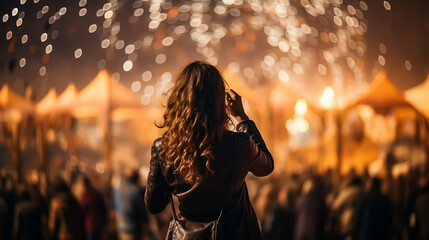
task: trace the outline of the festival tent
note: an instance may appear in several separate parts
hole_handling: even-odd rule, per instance
[[[5,139],[0,139],[6,142],[10,150],[14,170],[13,175],[15,180],[21,180],[22,176],[20,170],[20,134],[23,124],[28,120],[24,116],[28,116],[34,112],[34,104],[30,101],[25,99],[20,96],[15,92],[6,84],[4,84],[0,92],[0,125],[3,136],[3,126],[7,127],[11,134],[9,141]]]
[[[75,103],[77,99],[78,92],[74,84],[75,83],[69,83],[64,91],[58,97],[55,106],[50,111],[54,114],[69,113],[73,111],[73,108]]]
[[[272,153],[275,157],[277,166],[275,171],[281,173],[297,171],[300,168],[294,163],[298,162],[303,165],[308,166],[309,161],[306,161],[310,154],[307,150],[304,159],[296,153],[307,148],[307,142],[303,143],[295,144],[296,148],[292,147],[292,146],[296,139],[301,138],[293,133],[291,128],[287,129],[287,122],[299,122],[295,119],[299,117],[301,121],[308,123],[308,103],[287,84],[279,81],[279,82],[269,89],[269,101],[268,106],[271,110],[270,113],[272,116],[269,122],[272,141],[271,144]],[[300,108],[297,114],[296,109]]]
[[[57,94],[56,90],[52,88],[49,91],[45,96],[45,97],[38,102],[36,106],[36,113],[39,115],[44,115],[49,113],[55,108],[57,101]]]
[[[49,141],[46,133],[49,123],[48,119],[49,115],[53,110],[56,106],[58,97],[55,89],[51,88],[47,94],[37,103],[36,108],[36,113],[38,117],[36,124],[37,124],[36,133],[36,137],[38,149],[39,157],[40,161],[39,162],[39,169],[47,171],[46,167],[47,155],[47,141]],[[42,172],[39,172],[39,178],[43,178],[47,175],[42,174]],[[51,140],[53,137],[51,134]]]
[[[36,124],[37,124],[36,133],[38,144],[38,149],[40,156],[41,162],[41,166],[44,167],[46,162],[46,146],[47,136],[46,132],[49,124],[49,114],[54,110],[57,105],[57,101],[58,97],[55,89],[51,88],[47,94],[37,103],[36,108],[36,113],[38,118]]]
[[[429,104],[428,106],[429,100],[429,75],[428,75],[425,81],[419,85],[405,91],[404,96],[405,94],[405,99],[411,104],[421,113],[428,119],[429,119]]]
[[[410,89],[406,90],[404,94],[407,101],[411,103],[426,119],[426,125],[425,123],[426,131],[426,138],[429,130],[429,104],[428,106],[429,98],[429,74],[428,74],[425,81],[422,83]],[[429,148],[427,140],[425,144],[425,147],[426,159],[429,155]],[[426,169],[428,166],[428,162],[426,162]]]
[[[97,128],[96,132],[100,133],[104,155],[104,160],[100,160],[107,168],[108,178],[112,177],[113,172],[120,171],[120,168],[114,167],[125,158],[125,149],[134,146],[137,140],[139,144],[150,145],[159,134],[153,132],[158,130],[150,119],[152,115],[148,113],[147,109],[141,104],[140,97],[119,82],[113,79],[108,71],[103,69],[79,92],[77,99],[71,108],[73,116],[84,126],[92,125],[96,124]],[[126,160],[126,162],[133,162],[135,158]],[[153,127],[149,130],[148,124]],[[134,128],[137,124],[138,129]],[[125,134],[126,138],[122,138]]]
[[[400,139],[397,131],[405,128],[400,124],[405,124],[410,121],[416,121],[417,111],[406,99],[405,95],[390,81],[385,71],[380,71],[370,85],[368,92],[364,95],[347,109],[347,113],[351,113],[352,110],[359,112],[360,119],[363,123],[363,128],[366,138],[363,138],[363,142],[358,142],[352,143],[358,146],[348,148],[345,145],[343,156],[349,156],[350,163],[355,162],[362,166],[369,164],[370,169],[372,164],[380,164],[373,161],[377,159],[384,162],[385,158],[385,151],[390,151],[392,147],[394,148]],[[353,144],[351,143],[347,144],[347,139],[343,139],[344,143],[350,146]],[[363,146],[366,142],[368,145],[364,148],[359,146]]]
[[[23,114],[30,114],[34,112],[34,104],[30,101],[25,99],[20,96],[15,92],[6,84],[2,88],[0,92],[0,110],[3,116],[3,120],[8,120],[8,118],[13,118],[10,120],[20,120]]]
[[[113,121],[117,123],[122,122],[130,122],[131,126],[135,133],[144,133],[142,134],[137,134],[136,139],[137,137],[138,142],[144,144],[152,144],[155,139],[161,136],[161,129],[157,128],[155,124],[160,124],[163,122],[162,119],[163,109],[159,107],[147,106],[147,107],[135,109],[125,108],[117,109],[112,113],[112,117]]]
[[[137,95],[129,90],[123,85],[117,81],[113,80],[109,73],[105,70],[101,70],[91,82],[84,88],[80,92],[78,98],[73,107],[73,114],[77,117],[88,117],[107,114],[113,110],[120,108],[141,108],[142,106],[140,99]]]
[[[350,106],[350,108],[360,104],[364,104],[372,106],[376,111],[384,113],[388,111],[394,107],[410,107],[410,105],[405,99],[403,94],[390,80],[384,70],[379,72],[371,83],[368,92],[358,99],[355,103]]]

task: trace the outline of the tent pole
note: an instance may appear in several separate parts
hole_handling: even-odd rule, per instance
[[[47,148],[47,136],[46,138],[47,133],[48,119],[47,117],[43,117],[43,118],[39,120],[36,126],[37,126],[36,133],[37,149],[39,158],[38,165],[38,176],[40,184],[39,189],[45,197],[48,191],[48,177]]]
[[[13,165],[14,169],[13,176],[15,183],[20,183],[22,179],[21,170],[20,148],[19,144],[20,140],[20,123],[18,122],[13,122],[12,125],[12,145],[11,152]]]
[[[426,179],[429,179],[429,135],[428,137],[429,131],[429,121],[423,116],[422,116],[425,133],[424,136],[425,138],[422,137],[421,141],[423,142],[425,154],[425,170],[424,172]]]
[[[112,122],[112,84],[111,79],[108,79],[107,90],[108,91],[107,96],[107,103],[106,116],[105,137],[106,150],[105,155],[107,168],[108,180],[108,187],[109,191],[111,191],[112,185],[113,167],[112,158],[111,160],[112,146],[111,126]]]
[[[336,153],[336,161],[337,159],[336,170],[339,181],[341,178],[342,158],[342,149],[343,145],[342,140],[342,112],[340,111],[335,111],[336,132],[336,140],[337,144]]]

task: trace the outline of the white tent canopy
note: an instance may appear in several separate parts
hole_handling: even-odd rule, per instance
[[[428,106],[429,98],[429,75],[428,75],[425,81],[419,85],[405,91],[404,96],[405,94],[405,99],[410,103],[428,119],[429,119],[429,104]]]
[[[144,108],[136,109],[122,108],[114,111],[112,115],[112,119],[116,122],[123,122],[127,121],[131,124],[132,128],[136,130],[133,133],[140,143],[152,144],[153,141],[162,134],[163,130],[156,127],[155,124],[162,124],[163,122],[162,117],[163,109],[155,107],[146,107]]]
[[[403,94],[394,84],[389,78],[384,70],[381,70],[377,75],[370,85],[369,91],[365,94],[353,104],[349,107],[353,107],[359,104],[364,104],[372,106],[376,111],[385,111],[391,109],[395,107],[409,107],[410,105],[405,99]]]
[[[34,111],[34,106],[32,102],[28,100],[25,99],[15,92],[6,84],[2,87],[2,88],[0,92],[0,108],[4,110],[5,109],[16,109],[23,112],[30,113]]]
[[[138,108],[142,107],[139,97],[124,86],[118,82],[113,80],[110,75],[106,70],[101,70],[97,75],[80,93],[73,109],[74,115],[78,117],[87,117],[106,113],[117,108]]]
[[[36,113],[39,115],[44,115],[52,111],[56,105],[57,99],[57,94],[56,90],[52,88],[46,95],[43,99],[39,101],[36,106]]]
[[[53,112],[56,113],[68,112],[72,111],[75,105],[77,98],[78,93],[74,84],[73,83],[69,83],[68,85],[61,95],[58,96],[56,104],[52,109]]]
[[[6,83],[2,88],[0,92],[0,111],[2,112],[3,120],[20,120],[23,114],[30,114],[34,112],[34,104],[30,101],[23,98],[18,94],[11,89]]]

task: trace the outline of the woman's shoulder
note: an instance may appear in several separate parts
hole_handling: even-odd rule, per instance
[[[232,141],[232,144],[235,140],[236,139],[238,144],[241,145],[248,143],[249,143],[250,137],[248,133],[244,132],[242,132],[228,131],[230,130],[226,131],[222,139],[222,142],[231,143]],[[152,148],[157,150],[155,151],[159,152],[161,150],[162,146],[162,137],[159,137],[153,141]]]
[[[162,145],[162,137],[158,137],[160,138],[155,139],[152,145],[152,147],[156,149],[158,151],[160,151],[160,149]]]
[[[244,145],[249,144],[250,138],[250,137],[247,133],[243,132],[226,131],[228,132],[225,134],[227,139],[232,142],[235,143],[233,142],[237,141],[237,144],[242,147]]]
[[[235,138],[235,137],[239,138],[243,138],[244,136],[248,136],[248,134],[244,132],[240,132],[232,131],[229,130],[225,132],[225,136],[228,138]]]

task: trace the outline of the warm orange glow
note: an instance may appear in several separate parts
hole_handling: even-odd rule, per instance
[[[286,121],[286,128],[289,132],[290,133],[295,135],[296,134],[303,133],[309,130],[309,124],[307,120],[301,116],[297,117],[293,118],[295,119],[290,119]]]
[[[33,44],[30,48],[29,50],[30,54],[31,55],[35,53],[37,48],[36,45]]]
[[[15,47],[14,43],[10,43],[8,47],[8,53],[12,53],[14,51],[14,47]]]
[[[173,7],[167,12],[168,16],[168,17],[172,18],[176,18],[179,14],[180,13],[178,7]]]
[[[327,108],[333,108],[334,106],[334,98],[335,94],[333,89],[330,87],[326,87],[320,99],[320,103],[322,107]]]
[[[44,64],[48,62],[49,60],[49,54],[44,54],[42,58],[42,61]]]
[[[300,115],[304,115],[307,111],[307,105],[306,101],[302,99],[298,99],[296,103],[295,108],[294,107],[295,114]]]

